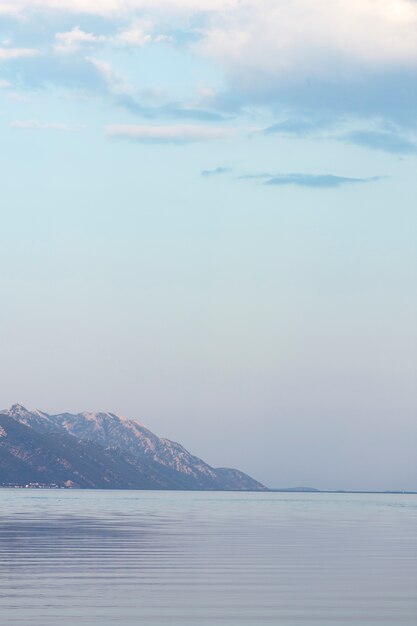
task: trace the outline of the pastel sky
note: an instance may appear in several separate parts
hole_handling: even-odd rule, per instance
[[[417,0],[0,0],[0,117],[1,157],[0,253],[0,407],[16,402],[48,411],[109,410],[141,419],[152,431],[177,440],[212,464],[237,466],[273,487],[307,485],[323,488],[417,489],[417,330],[417,173]]]

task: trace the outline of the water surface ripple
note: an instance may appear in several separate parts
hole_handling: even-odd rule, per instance
[[[259,626],[275,624],[282,626],[333,625],[417,625],[417,495],[292,494],[101,491],[0,490],[0,496],[0,622],[8,626],[136,626],[140,624],[152,626]]]

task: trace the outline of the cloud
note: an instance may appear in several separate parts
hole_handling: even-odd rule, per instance
[[[313,134],[328,127],[331,123],[331,120],[317,119],[311,119],[289,118],[274,124],[264,129],[262,132],[266,134],[278,134],[300,136],[304,136]]]
[[[257,173],[251,173],[239,176],[237,180],[264,180],[263,184],[273,186],[286,186],[290,185],[297,186],[315,188],[336,188],[345,185],[369,183],[380,180],[385,177],[378,176],[363,178],[359,178],[347,177],[329,174],[284,173],[273,174],[266,172],[261,172]]]
[[[251,103],[296,110],[309,118],[316,114],[383,116],[409,123],[414,120],[417,103],[417,93],[414,87],[417,77],[417,3],[413,0],[308,0],[281,0],[275,3],[268,0],[243,0],[239,8],[209,19],[202,31],[201,40],[194,46],[200,53],[214,60],[224,71],[228,85],[219,102],[234,101],[239,106]]]
[[[144,143],[182,144],[230,138],[232,134],[230,130],[222,128],[209,126],[180,125],[162,126],[140,125],[112,125],[107,127],[106,132],[109,137],[114,138],[129,140],[133,142]]]
[[[122,28],[114,34],[110,35],[98,35],[91,32],[84,31],[78,26],[74,27],[69,31],[55,33],[55,39],[57,43],[54,47],[55,51],[59,53],[73,53],[85,48],[92,48],[105,44],[116,46],[141,47],[153,40],[150,32],[152,28],[152,24],[148,21],[138,20],[134,20],[128,27]]]
[[[59,38],[59,46],[54,46],[43,54],[28,58],[9,54],[9,67],[4,76],[5,82],[10,82],[9,77],[13,76],[17,83],[16,87],[28,90],[56,86],[87,93],[98,93],[106,97],[115,104],[135,115],[148,119],[194,120],[204,122],[213,122],[227,120],[226,116],[213,110],[204,109],[192,102],[161,101],[161,93],[158,97],[159,103],[149,103],[149,95],[143,93],[135,94],[136,89],[122,73],[114,68],[108,61],[91,54],[91,46],[103,45],[103,40],[114,42],[113,35],[100,38],[76,27],[70,31],[63,31],[63,36]]]
[[[293,118],[285,120],[272,125],[263,130],[263,133],[268,135],[279,134],[300,137],[315,137],[323,136],[323,130],[329,131],[325,133],[326,138],[354,144],[362,147],[394,154],[417,154],[417,141],[413,138],[404,137],[404,132],[400,132],[393,124],[389,125],[396,130],[378,129],[378,124],[373,124],[370,130],[361,128],[340,134],[340,130],[336,131],[332,128],[334,121],[333,119],[309,120]]]
[[[226,119],[226,116],[217,112],[191,106],[176,102],[169,102],[164,104],[151,106],[144,105],[135,97],[128,93],[122,93],[116,98],[116,103],[135,115],[141,116],[147,118],[168,118],[185,119],[205,121],[221,121]]]
[[[414,0],[352,0],[348,3],[344,0],[282,0],[272,3],[268,0],[243,0],[235,9],[217,16],[206,28],[201,45],[206,54],[223,58],[229,69],[240,68],[242,63],[247,67],[255,68],[267,74],[285,75],[294,71],[310,72],[315,71],[316,76],[328,71],[336,72],[341,64],[360,63],[375,67],[383,67],[389,64],[415,63],[417,59],[417,40],[415,36],[417,21],[417,7]]]
[[[292,173],[288,174],[277,174],[265,181],[264,185],[280,186],[291,185],[314,188],[336,188],[344,185],[361,184],[378,180],[382,177],[356,178],[346,177],[328,174],[320,175],[322,174],[317,175],[298,173]]]
[[[247,174],[236,177],[240,180],[252,180],[269,178],[273,178],[274,174],[262,172],[262,173],[251,174]]]
[[[109,64],[75,53],[77,54],[48,54],[22,59],[17,59],[10,61],[2,77],[6,79],[12,78],[16,89],[32,90],[47,89],[51,87],[68,89],[77,94],[99,94],[113,98],[113,94],[126,89],[126,84],[122,76],[113,70]]]
[[[59,123],[55,123],[43,122],[36,120],[18,120],[10,123],[10,127],[15,129],[24,130],[54,130],[70,132],[79,130],[83,127],[80,125],[68,125]]]
[[[117,44],[135,47],[142,47],[152,40],[151,32],[153,28],[151,21],[139,20],[135,20],[126,28],[120,30],[115,37],[112,38],[112,41]],[[158,38],[162,36],[158,36]]]
[[[55,51],[66,53],[74,52],[78,50],[83,46],[87,44],[90,45],[95,44],[93,45],[104,43],[107,38],[103,35],[97,35],[81,30],[79,26],[75,26],[72,30],[65,32],[60,32],[56,33],[55,38],[58,43],[55,47]]]
[[[4,47],[0,47],[0,61],[4,60],[5,61],[25,58],[37,56],[41,53],[39,50],[31,48]]]
[[[132,0],[0,0],[0,13],[11,18],[20,17],[19,23],[42,19],[46,29],[53,23],[62,23],[68,30],[59,30],[54,41],[56,51],[78,53],[99,46],[141,47],[151,41],[160,41],[175,32],[176,44],[188,53],[204,57],[216,65],[224,78],[223,92],[210,97],[210,106],[185,107],[184,118],[203,119],[207,109],[218,112],[245,110],[250,106],[263,107],[282,117],[286,114],[289,119],[272,126],[266,131],[291,134],[312,133],[319,119],[335,118],[381,118],[409,126],[415,123],[415,112],[417,108],[417,4],[415,0],[288,0]],[[34,54],[36,50],[32,47],[0,48],[0,59],[18,55]],[[181,119],[182,106],[175,111]]]
[[[358,130],[344,134],[340,139],[354,144],[372,149],[397,154],[417,154],[417,142],[408,139],[394,132],[382,131],[372,131]]]
[[[230,168],[220,166],[216,168],[211,170],[203,170],[201,173],[202,176],[207,177],[226,173],[230,172]]]
[[[103,60],[90,57],[86,59],[97,71],[110,92],[110,93],[128,97],[127,92],[131,90],[132,88],[125,77],[115,70],[111,64]]]
[[[27,12],[28,10],[41,12],[66,11],[70,13],[87,14],[111,18],[118,17],[126,17],[139,12],[152,10],[166,12],[170,14],[179,14],[192,15],[201,11],[206,12],[214,12],[227,10],[237,6],[239,0],[0,0],[0,14],[13,16]]]

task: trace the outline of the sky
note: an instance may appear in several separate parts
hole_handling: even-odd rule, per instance
[[[50,412],[104,410],[137,418],[158,434],[178,441],[213,465],[239,467],[271,487],[310,486],[325,489],[417,489],[417,218],[417,4],[416,0],[93,0],[0,0],[0,136],[1,140],[0,267],[0,407],[16,403]]]

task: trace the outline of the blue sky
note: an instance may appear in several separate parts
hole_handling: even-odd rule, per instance
[[[273,487],[305,484],[326,488],[417,488],[416,442],[416,303],[417,3],[411,0],[290,0],[177,0],[16,0],[12,3],[0,0],[0,105],[2,196],[0,212],[0,289],[1,406],[17,402],[48,411],[108,410],[138,417],[157,433],[176,439],[215,465],[237,465]]]

